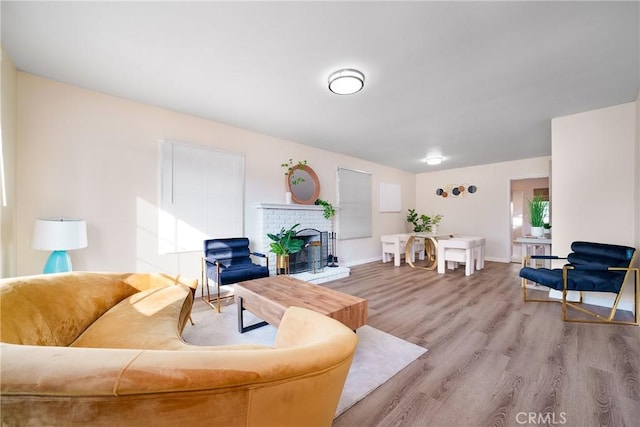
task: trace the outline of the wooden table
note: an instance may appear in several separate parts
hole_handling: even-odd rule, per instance
[[[236,283],[234,289],[235,298],[238,305],[238,331],[242,333],[269,324],[277,327],[287,308],[291,306],[295,306],[309,309],[340,321],[354,331],[367,323],[368,307],[366,300],[328,288],[306,282],[284,275],[278,275],[265,278]],[[244,327],[243,320],[243,310],[247,310],[266,321]]]

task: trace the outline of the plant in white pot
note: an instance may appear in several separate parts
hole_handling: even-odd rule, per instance
[[[543,237],[544,233],[544,219],[546,215],[547,207],[547,203],[541,196],[535,195],[532,200],[528,200],[529,216],[529,222],[531,226],[531,232],[532,236],[537,237]]]
[[[438,214],[433,217],[423,214],[419,214],[413,209],[408,209],[407,222],[413,225],[412,231],[419,233],[436,233],[438,224],[439,224],[444,215]]]
[[[296,167],[301,168],[307,165],[307,160],[299,161],[295,164],[291,158],[288,161],[281,164],[281,167],[285,168],[285,178],[289,181],[290,185],[294,186],[306,181],[305,178],[301,176],[295,175]],[[287,204],[291,204],[292,196],[291,191],[286,191],[285,196]]]

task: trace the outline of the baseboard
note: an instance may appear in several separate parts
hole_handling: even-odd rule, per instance
[[[373,262],[381,262],[383,257],[379,256],[378,257],[374,257],[366,259],[356,260],[346,262],[345,265],[348,267],[365,264]]]
[[[495,257],[485,256],[485,261],[493,262],[508,263],[506,264],[512,263],[511,259],[509,258],[505,258]]]

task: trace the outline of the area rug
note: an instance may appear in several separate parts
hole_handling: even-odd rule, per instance
[[[358,344],[336,413],[336,417],[373,391],[427,351],[426,349],[366,325],[357,330]],[[195,326],[188,323],[183,333],[183,339],[189,343],[199,345],[257,344],[273,346],[278,329],[270,325],[241,334],[237,332],[237,306],[233,304],[225,306],[221,314],[196,301],[192,315]],[[249,312],[244,312],[245,326],[261,320]]]

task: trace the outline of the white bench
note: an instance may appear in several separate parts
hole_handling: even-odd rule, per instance
[[[452,269],[457,268],[459,263],[465,263],[465,275],[469,276],[473,274],[475,269],[480,270],[484,268],[485,238],[473,236],[456,236],[449,239],[438,240],[438,253],[437,258],[438,266],[437,270],[439,274],[445,274],[445,262],[447,262],[447,268]]]

